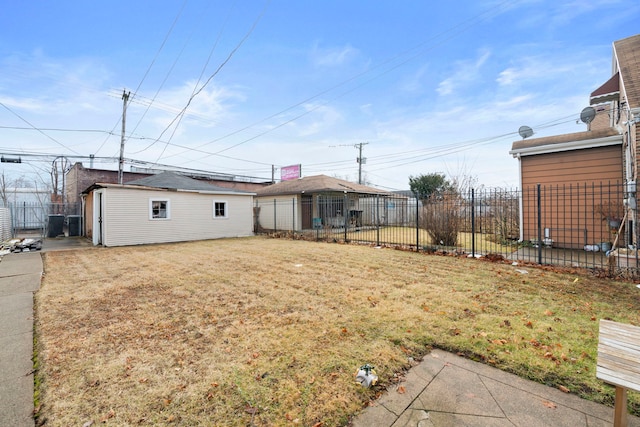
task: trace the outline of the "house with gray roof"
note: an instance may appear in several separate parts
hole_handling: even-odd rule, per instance
[[[171,172],[164,172],[122,184],[104,183],[95,183],[82,192],[84,225],[84,235],[92,239],[94,245],[113,246],[148,244],[249,236],[253,234],[253,223],[252,210],[254,193],[217,186]]]
[[[256,190],[255,205],[256,230],[300,231],[327,228],[361,227],[365,226],[387,224],[396,217],[396,212],[404,211],[401,205],[405,198],[399,198],[384,190],[324,175],[319,175],[284,181]]]

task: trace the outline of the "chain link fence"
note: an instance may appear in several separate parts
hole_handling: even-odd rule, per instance
[[[590,268],[609,276],[619,275],[638,276],[637,231],[635,223],[635,191],[617,182],[560,186],[536,186],[520,190],[502,189],[472,189],[466,194],[453,193],[405,196],[390,194],[381,195],[337,194],[294,195],[287,197],[255,198],[254,219],[256,233],[335,242],[348,242],[399,247],[417,251],[435,251],[502,258],[507,260],[564,266]]]
[[[0,238],[5,241],[11,238],[24,237],[56,237],[62,235],[77,236],[81,235],[81,203],[50,203],[28,202],[20,202],[18,203],[9,203],[4,207],[0,208]]]

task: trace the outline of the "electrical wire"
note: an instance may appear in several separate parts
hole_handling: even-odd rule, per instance
[[[231,59],[234,55],[246,41],[253,32],[264,15],[269,4],[268,1],[265,6],[248,31],[235,47],[230,52],[226,58],[201,86],[191,96],[181,111],[169,124],[161,133],[157,140],[159,140],[164,134],[184,113],[188,108],[195,97],[202,92],[210,82],[224,67]],[[156,161],[159,161],[168,145],[167,142],[161,154]],[[150,148],[152,144],[147,148]]]
[[[74,153],[79,154],[79,153],[72,149],[66,146],[41,130],[17,113],[10,108],[6,105],[0,101],[0,105],[6,109],[21,120],[27,124],[33,129],[37,131],[47,138],[51,140],[62,147]]]
[[[335,85],[297,103],[252,124],[201,145],[197,148],[214,143],[249,129],[294,109],[350,83],[391,63],[391,67],[351,89],[292,118],[252,137],[245,139],[213,154],[218,154],[232,149],[263,136],[305,116],[330,103],[383,76],[431,50],[468,30],[479,23],[488,19],[495,14],[499,14],[502,10],[512,6],[514,2],[504,1],[497,5],[411,48],[384,61],[368,70],[357,74]],[[428,42],[440,39],[443,40],[428,46],[426,50],[421,50]]]

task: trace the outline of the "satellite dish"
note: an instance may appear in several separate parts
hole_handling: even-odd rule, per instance
[[[521,126],[518,131],[520,135],[523,139],[525,139],[533,135],[533,130],[528,126]]]
[[[580,120],[584,123],[588,125],[592,122],[595,117],[596,113],[595,109],[593,107],[589,106],[583,109],[580,115]]]

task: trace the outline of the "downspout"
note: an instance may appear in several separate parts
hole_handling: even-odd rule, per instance
[[[524,233],[523,226],[524,228],[523,209],[523,203],[524,191],[522,179],[522,171],[521,154],[517,152],[516,156],[518,160],[518,176],[520,192],[519,203],[519,243],[522,243],[524,240]]]
[[[631,212],[632,229],[631,231],[632,235],[635,239],[634,243],[636,247],[638,246],[637,201],[637,195],[636,191],[637,183],[637,149],[633,150],[634,148],[632,133],[637,133],[637,127],[640,120],[640,108],[636,108],[630,109],[627,103],[628,118],[627,123],[627,153],[626,160],[628,165],[627,172],[627,192],[626,196],[628,200],[627,205]],[[635,162],[631,163],[632,155]],[[636,137],[635,145],[636,147],[638,142]],[[630,181],[634,184],[629,185]],[[634,201],[629,203],[632,199]]]

